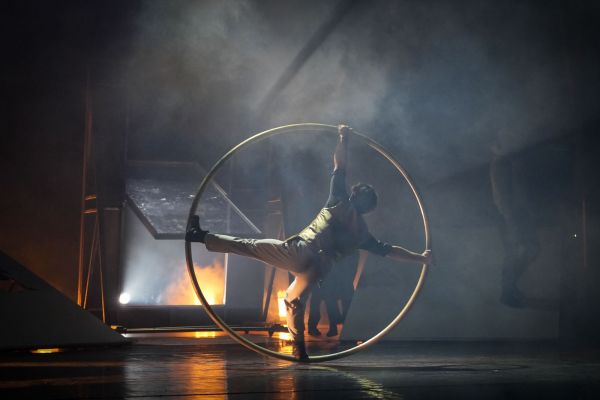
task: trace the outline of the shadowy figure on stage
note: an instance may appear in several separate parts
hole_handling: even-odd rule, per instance
[[[502,269],[502,289],[500,301],[509,307],[524,307],[526,303],[526,296],[518,287],[519,280],[527,269],[535,260],[540,252],[540,244],[531,206],[528,197],[516,172],[514,156],[506,153],[506,149],[502,148],[498,139],[492,149],[494,154],[490,166],[490,178],[494,203],[501,217],[500,224],[500,230],[505,254]]]
[[[354,287],[353,283],[357,270],[359,259],[359,252],[355,251],[354,253],[336,263],[327,277],[320,285],[314,287],[312,291],[308,322],[308,333],[312,336],[321,336],[321,332],[318,329],[318,324],[321,318],[321,304],[324,302],[329,322],[329,331],[325,334],[329,337],[333,337],[338,335],[338,324],[343,324],[352,300],[354,293]]]

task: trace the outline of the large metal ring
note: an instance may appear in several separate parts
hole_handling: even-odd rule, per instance
[[[195,213],[199,200],[214,175],[226,161],[242,148],[250,144],[275,135],[292,132],[299,132],[324,131],[338,135],[338,126],[313,123],[302,123],[282,126],[258,133],[242,142],[231,149],[215,163],[203,180],[192,203],[188,218],[188,226],[191,218]],[[185,252],[188,271],[197,295],[205,310],[213,321],[234,340],[249,349],[264,355],[287,361],[299,361],[295,357],[264,348],[241,336],[230,327],[216,314],[207,301],[200,287],[195,274],[190,241],[185,241]],[[428,269],[427,265],[423,263],[417,283],[410,297],[402,309],[388,325],[378,333],[369,339],[346,350],[326,355],[310,356],[308,360],[302,362],[320,362],[333,360],[348,356],[370,347],[388,333],[400,322],[410,309],[422,287]],[[414,184],[404,168],[379,144],[363,134],[351,130],[352,135],[361,139],[389,161],[403,177],[410,188],[419,208],[421,214],[425,241],[425,249],[429,249],[430,241],[429,225],[422,200]]]

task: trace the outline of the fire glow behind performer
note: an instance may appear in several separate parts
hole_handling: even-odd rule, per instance
[[[346,168],[347,150],[350,128],[344,125],[338,126],[339,138],[334,155],[334,168],[331,181],[329,197],[324,207],[310,224],[299,233],[284,241],[273,239],[246,239],[211,233],[200,228],[198,215],[193,217],[186,233],[186,241],[204,243],[209,251],[237,254],[250,257],[288,271],[294,275],[295,279],[286,291],[287,326],[294,340],[294,354],[297,359],[304,360],[308,358],[304,343],[304,304],[311,287],[323,279],[336,261],[360,249],[399,261],[430,264],[432,259],[430,249],[421,254],[415,253],[400,247],[379,241],[370,234],[362,215],[372,211],[377,206],[377,194],[371,185],[360,183],[353,186],[349,195],[346,188]]]

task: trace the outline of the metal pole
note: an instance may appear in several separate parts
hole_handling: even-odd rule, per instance
[[[77,304],[82,306],[83,302],[83,282],[85,258],[86,226],[85,222],[86,218],[86,202],[87,198],[86,194],[89,157],[91,150],[91,131],[92,123],[91,100],[89,72],[88,74],[85,93],[85,120],[82,168],[81,207],[79,241],[78,273],[77,292]]]

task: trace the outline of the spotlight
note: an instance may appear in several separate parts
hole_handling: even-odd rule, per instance
[[[131,298],[130,294],[126,292],[124,292],[120,294],[119,299],[119,303],[123,304],[127,304],[130,302]]]

